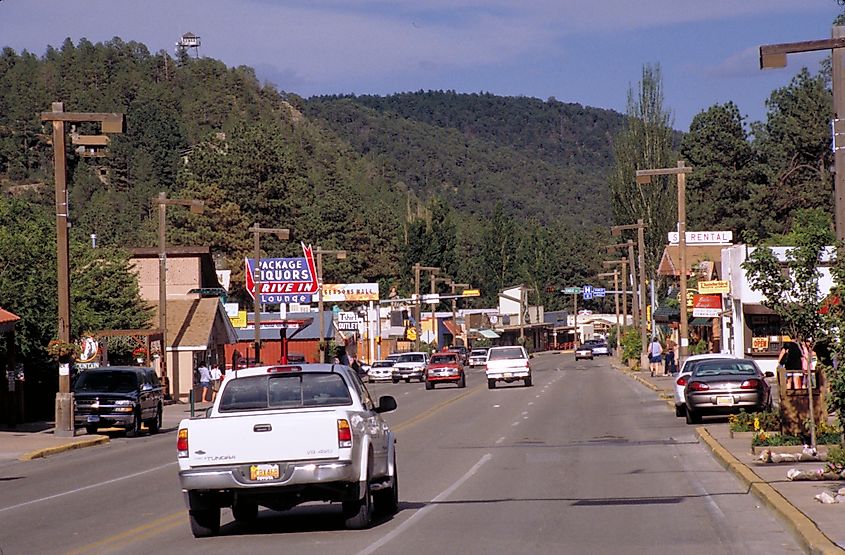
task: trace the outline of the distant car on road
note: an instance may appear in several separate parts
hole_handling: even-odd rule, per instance
[[[582,344],[575,349],[575,360],[586,359],[592,360],[594,356],[592,348],[589,344]]]
[[[675,380],[673,390],[675,409],[676,417],[684,417],[686,413],[685,394],[685,390],[689,376],[700,361],[722,359],[739,359],[736,356],[722,353],[706,353],[708,354],[694,355],[690,356],[683,361],[682,366],[678,375]]]
[[[391,381],[393,372],[394,361],[388,360],[378,360],[373,362],[367,373],[367,378],[369,383],[373,383],[379,381]]]
[[[428,359],[427,354],[423,352],[408,352],[400,355],[393,367],[392,379],[393,383],[398,383],[401,379],[408,383],[413,379],[424,382],[424,369]]]
[[[529,357],[522,346],[498,346],[490,348],[487,355],[486,364],[486,374],[489,389],[495,389],[497,382],[503,381],[507,383],[522,380],[527,388],[532,385],[532,374],[529,362]]]
[[[137,436],[141,434],[142,424],[146,425],[151,433],[156,433],[161,429],[163,410],[163,393],[161,384],[156,373],[152,368],[128,366],[109,366],[83,370],[76,375],[73,384],[74,400],[75,404],[74,417],[76,425],[85,427],[87,433],[95,434],[99,428],[116,427],[126,428],[127,433]]]
[[[703,415],[730,414],[744,410],[748,412],[756,412],[770,409],[772,403],[771,390],[765,378],[774,376],[774,372],[768,371],[764,374],[754,361],[746,359],[714,359],[699,362],[689,377],[685,388],[686,420],[688,424],[699,424]]]
[[[589,343],[592,350],[593,356],[610,356],[610,350],[607,344],[604,340],[594,340]]]
[[[463,366],[468,364],[469,351],[465,346],[459,345],[461,346],[456,346],[449,348],[450,352],[458,353],[460,361]]]
[[[461,361],[460,353],[455,352],[433,353],[425,369],[425,383],[427,391],[433,389],[437,383],[454,383],[460,388],[466,387],[466,381],[464,367]]]
[[[468,365],[471,367],[481,366],[485,365],[488,349],[486,348],[478,348],[474,349],[470,352]]]

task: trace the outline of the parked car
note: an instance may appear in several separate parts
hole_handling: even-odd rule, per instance
[[[463,366],[468,364],[469,351],[465,346],[459,345],[461,346],[456,346],[449,348],[450,352],[458,353],[460,361]]]
[[[610,356],[610,350],[607,344],[604,340],[595,340],[590,342],[590,347],[592,351],[592,356]]]
[[[466,387],[466,381],[464,367],[461,361],[460,353],[454,352],[446,352],[444,353],[436,353],[432,355],[425,369],[425,382],[427,391],[433,389],[437,383],[454,383],[460,388]]]
[[[714,359],[698,362],[689,377],[685,388],[686,420],[688,424],[700,423],[703,415],[736,413],[743,409],[747,412],[756,412],[770,409],[772,402],[770,387],[765,378],[774,376],[774,372],[768,371],[764,374],[754,361],[746,359]]]
[[[689,376],[698,363],[704,360],[727,359],[738,359],[733,355],[718,353],[706,353],[708,354],[694,355],[690,356],[683,360],[681,369],[677,376],[673,390],[676,417],[684,417],[686,413],[685,394],[685,390]]]
[[[259,505],[281,512],[306,502],[326,501],[339,503],[346,528],[358,529],[370,527],[374,513],[393,515],[398,511],[398,487],[395,436],[380,414],[397,409],[394,397],[383,396],[374,404],[356,373],[348,367],[336,363],[266,366],[234,371],[224,383],[208,416],[202,419],[185,419],[180,422],[176,441],[180,484],[187,507],[191,530],[196,537],[213,536],[219,532],[221,508],[230,507],[236,521],[249,523],[257,518]]]
[[[468,363],[469,367],[483,366],[485,365],[487,354],[488,348],[476,348],[471,351],[469,356]]]
[[[109,366],[83,370],[76,375],[72,387],[74,394],[74,421],[77,426],[84,426],[88,434],[95,434],[99,428],[114,427],[124,427],[129,434],[140,435],[143,423],[151,433],[157,433],[161,429],[163,410],[163,391],[158,376],[152,368],[128,366]]]
[[[390,360],[378,360],[373,362],[367,373],[367,378],[369,383],[372,383],[380,381],[391,381],[393,372],[394,361]]]
[[[575,349],[575,360],[586,359],[592,360],[594,356],[592,348],[589,344],[586,343],[579,346]]]
[[[524,348],[520,346],[498,346],[489,349],[486,361],[486,374],[489,389],[495,389],[497,382],[503,381],[509,383],[519,380],[523,380],[525,387],[530,387],[532,383],[532,374],[528,356]]]
[[[401,380],[405,380],[407,384],[413,379],[424,382],[424,371],[428,358],[426,353],[422,352],[408,352],[400,355],[393,367],[392,379],[393,383],[397,383]]]

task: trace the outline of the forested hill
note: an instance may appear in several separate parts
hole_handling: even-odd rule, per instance
[[[386,96],[326,96],[310,98],[305,104],[305,112],[312,118],[321,120],[362,154],[376,162],[420,195],[441,194],[457,208],[484,217],[491,214],[498,200],[514,215],[546,221],[562,219],[576,225],[607,224],[610,216],[608,196],[604,178],[612,163],[612,136],[624,125],[624,116],[611,111],[522,97],[500,97],[489,94],[459,94],[452,92],[418,92]]]

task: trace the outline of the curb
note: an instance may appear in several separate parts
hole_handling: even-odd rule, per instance
[[[107,436],[102,435],[98,435],[91,438],[61,445],[34,450],[23,454],[17,460],[26,461],[41,458],[51,455],[77,449],[108,443],[111,439]]]
[[[776,490],[735,457],[716,440],[711,435],[705,427],[698,427],[695,434],[703,441],[725,468],[735,475],[760,499],[770,508],[782,516],[787,522],[810,554],[841,554],[845,552],[820,531],[816,524],[787,500]]]

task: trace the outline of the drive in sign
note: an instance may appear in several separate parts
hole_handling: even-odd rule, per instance
[[[312,247],[302,244],[303,252],[305,256],[301,258],[263,258],[259,260],[258,268],[259,290],[261,297],[261,302],[269,304],[296,303],[304,303],[311,302],[311,296],[318,291],[318,287]],[[255,280],[255,270],[254,259],[246,258],[246,289],[254,298]]]

